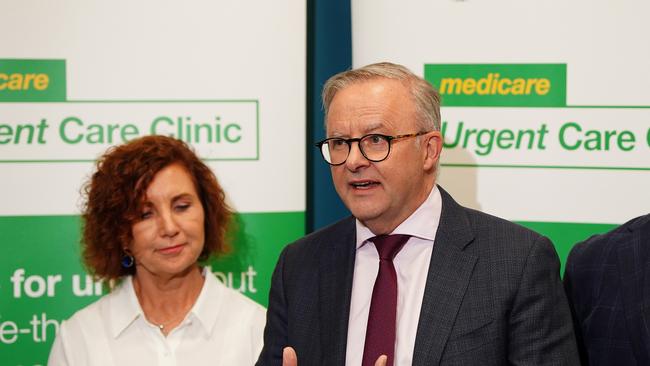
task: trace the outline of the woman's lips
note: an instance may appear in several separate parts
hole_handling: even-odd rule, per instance
[[[175,245],[168,247],[163,248],[158,250],[160,253],[168,255],[177,254],[181,251],[182,251],[185,245],[186,244],[177,244],[179,245]]]

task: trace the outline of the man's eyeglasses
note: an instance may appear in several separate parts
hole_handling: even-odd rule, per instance
[[[366,159],[372,162],[379,162],[384,160],[388,157],[391,147],[391,142],[394,140],[419,136],[429,133],[431,131],[425,131],[416,133],[393,136],[378,134],[370,134],[357,138],[351,138],[347,139],[341,138],[329,138],[321,141],[315,144],[319,149],[324,159],[328,164],[336,166],[345,163],[350,153],[352,142],[357,142],[361,153]]]

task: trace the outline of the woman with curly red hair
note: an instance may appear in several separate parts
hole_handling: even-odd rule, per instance
[[[83,214],[83,258],[88,270],[98,278],[120,282],[111,293],[78,312],[62,324],[49,358],[48,365],[140,365],[144,364],[213,365],[253,365],[261,349],[265,314],[264,308],[239,293],[224,286],[207,269],[201,269],[199,262],[226,250],[225,236],[231,216],[231,211],[225,201],[225,195],[212,172],[182,141],[162,136],[146,136],[110,149],[97,163],[97,169],[85,187],[86,201]]]

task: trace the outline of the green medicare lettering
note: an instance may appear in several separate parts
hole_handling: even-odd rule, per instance
[[[442,97],[443,106],[502,106],[525,107],[561,107],[566,106],[566,64],[425,64],[424,69],[424,78],[438,89]]]
[[[80,118],[72,116],[64,119],[59,126],[59,135],[64,142],[70,144],[76,144],[84,140],[90,144],[104,144],[123,143],[139,135],[139,131],[136,125],[130,124],[121,125],[116,123],[104,125],[102,124],[90,124],[86,126]]]
[[[457,95],[462,94],[469,95],[473,94],[484,95],[529,95],[533,94],[541,96],[548,94],[551,84],[550,80],[546,78],[519,78],[511,79],[507,77],[500,79],[500,73],[488,73],[486,77],[476,78],[469,77],[462,79],[456,77],[444,78],[440,81],[440,93],[444,95],[449,94],[453,94]]]
[[[133,129],[137,129],[135,126],[131,125],[122,126],[118,124],[110,124],[106,125],[96,124],[90,124],[87,128],[86,141],[91,144],[97,144],[112,143],[117,142],[118,138],[118,132],[121,139],[123,140],[119,142],[126,142],[123,137],[129,135],[129,133],[125,133],[124,129],[130,126],[129,131]]]
[[[602,130],[592,129],[584,131],[581,125],[575,122],[568,122],[563,124],[559,131],[559,140],[560,144],[564,149],[572,151],[578,149],[582,149],[586,151],[608,151],[617,149],[623,151],[630,151],[634,149],[636,139],[634,133],[628,130],[619,131],[615,130]]]
[[[461,94],[463,86],[463,79],[459,78],[451,78],[447,77],[442,79],[438,88],[439,91],[444,94]],[[430,81],[432,80],[427,80]]]
[[[19,73],[7,74],[0,72],[0,90],[8,90],[15,91],[35,89],[41,91],[46,89],[49,84],[49,78],[47,74],[39,73],[40,74],[32,73],[27,73],[23,74]]]
[[[66,101],[66,71],[65,60],[12,59],[0,59],[0,102],[25,102],[48,101]]]
[[[73,117],[68,117],[62,121],[59,126],[59,135],[64,142],[70,144],[75,144],[81,141],[83,136],[79,133],[75,139],[69,138],[66,133],[66,131],[68,128],[68,124],[71,123],[77,124],[79,126],[83,126],[83,122],[79,118]]]
[[[138,128],[135,125],[131,124],[127,124],[120,129],[120,135],[121,139],[125,142],[137,137],[140,135]]]
[[[37,125],[31,124],[19,124],[14,127],[8,124],[0,124],[0,145],[12,143],[13,144],[19,144],[24,143],[29,144],[33,144],[35,135],[37,144],[44,144],[46,143],[44,135],[46,130],[49,126],[46,121],[46,119],[42,119]]]
[[[0,124],[0,144],[7,144],[10,140],[11,142],[11,136],[13,135],[13,131],[10,125],[6,124]]]
[[[631,131],[626,130],[622,131],[621,131],[616,140],[617,144],[617,145],[621,150],[626,151],[631,151],[635,146],[635,136]],[[607,140],[606,143],[608,142]]]
[[[508,150],[512,149],[516,150],[525,149],[531,150],[535,148],[541,150],[546,150],[545,138],[549,131],[546,124],[541,124],[537,130],[529,129],[519,129],[515,130],[507,129],[478,129],[466,128],[464,122],[460,121],[457,125],[455,133],[452,139],[445,139],[442,145],[446,148],[454,148],[458,146],[465,149],[471,146],[477,146],[472,150],[478,155],[485,156],[491,153],[494,148],[502,150]],[[445,120],[442,125],[442,134],[446,137],[450,137],[447,133],[448,124]]]
[[[174,118],[167,116],[159,116],[152,121],[150,128],[150,134],[155,135],[157,134],[166,135],[177,138],[189,143],[220,143],[223,141],[230,143],[236,143],[240,141],[242,137],[242,126],[235,122],[227,123],[222,123],[220,115],[215,117],[215,122],[194,122],[190,116],[183,117],[179,116]]]
[[[0,324],[0,342],[7,344],[13,344],[17,340],[19,332],[18,327],[15,322],[9,321],[5,321]]]
[[[241,139],[241,126],[238,124],[231,123],[233,124],[228,124],[224,129],[224,136],[227,141],[233,143],[239,142]],[[232,131],[232,136],[231,134]]]
[[[175,126],[174,125],[174,121],[170,118],[165,116],[161,116],[154,119],[150,127],[150,134],[153,135],[163,135],[162,130],[165,129],[165,126],[159,126],[160,122],[166,124],[171,127]],[[171,137],[175,137],[173,133],[168,135]]]

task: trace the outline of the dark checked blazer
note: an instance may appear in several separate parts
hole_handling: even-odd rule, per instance
[[[429,267],[414,349],[413,365],[578,365],[578,357],[569,309],[560,278],[558,257],[550,241],[536,233],[504,220],[460,206],[441,188],[442,212]],[[355,220],[350,217],[288,245],[281,254],[272,279],[264,340],[265,346],[256,365],[281,365],[282,349],[288,344],[297,350],[298,366],[324,365],[345,365],[347,332],[355,255]]]
[[[650,214],[632,220],[605,234],[594,236],[574,247],[568,258],[564,281],[573,312],[582,365],[618,365],[633,366],[650,365]]]

